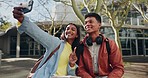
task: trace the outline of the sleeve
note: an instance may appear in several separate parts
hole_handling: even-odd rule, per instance
[[[68,75],[76,76],[74,75],[76,75],[75,71],[76,73],[76,69],[78,66],[76,63],[74,67],[70,67],[70,65],[68,63],[67,70]]]
[[[42,45],[47,49],[48,48],[49,50],[50,48],[52,52],[52,48],[54,51],[55,47],[57,47],[60,43],[60,39],[56,37],[54,37],[50,35],[41,29],[35,24],[31,22],[30,22],[29,18],[25,16],[23,21],[20,27],[18,27],[18,32],[21,34],[24,32],[31,37],[36,41],[40,43]]]
[[[110,40],[111,54],[109,56],[111,65],[113,70],[112,71],[108,76],[108,78],[121,78],[124,73],[124,67],[122,57],[121,51],[120,51],[115,42]]]
[[[87,74],[85,67],[82,56],[80,56],[79,63],[79,65],[77,66],[79,66],[76,73],[78,73],[76,74],[82,78],[92,78],[91,75],[90,76],[88,72]]]

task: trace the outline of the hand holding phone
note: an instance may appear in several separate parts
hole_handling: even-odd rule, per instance
[[[23,7],[21,10],[24,14],[30,12],[32,10],[34,1],[32,0],[28,1],[30,2],[25,3],[21,3],[20,6],[21,7]]]

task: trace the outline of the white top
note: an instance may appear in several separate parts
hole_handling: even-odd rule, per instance
[[[92,46],[87,46],[89,47],[89,51],[90,51],[93,62],[93,66],[95,74],[96,73],[98,73],[98,57],[99,53],[100,45],[97,45],[96,42],[95,43],[94,41]]]

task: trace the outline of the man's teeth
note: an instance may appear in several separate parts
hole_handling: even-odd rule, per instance
[[[86,30],[89,30],[91,28],[86,28]]]

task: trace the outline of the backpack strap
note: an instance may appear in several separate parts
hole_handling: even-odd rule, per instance
[[[110,53],[111,48],[110,47],[109,40],[110,39],[106,38],[106,48],[109,56],[111,52]]]
[[[109,40],[110,39],[106,38],[106,47],[108,55],[108,63],[110,63],[109,58],[109,56],[111,52],[110,53],[111,48],[110,47]]]

